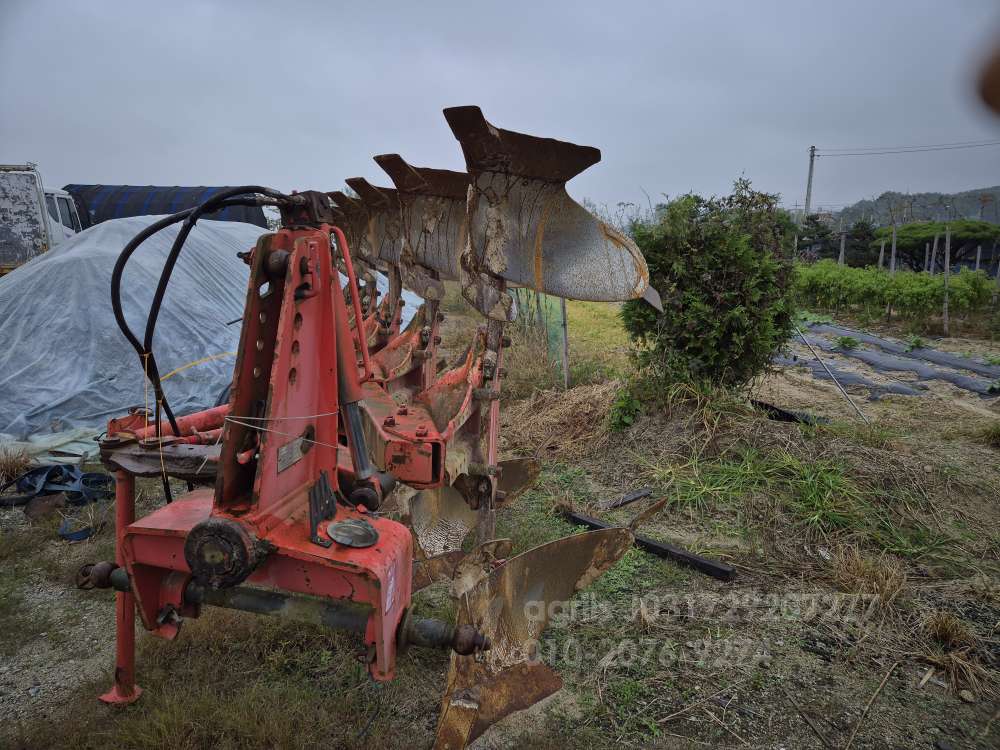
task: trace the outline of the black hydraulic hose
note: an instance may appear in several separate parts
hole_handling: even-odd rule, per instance
[[[179,212],[158,221],[143,230],[128,243],[119,256],[112,274],[111,293],[112,308],[119,328],[140,357],[146,377],[152,383],[157,405],[161,405],[174,433],[179,435],[178,425],[163,392],[157,365],[151,349],[152,335],[155,328],[155,322],[167,283],[183,243],[197,219],[204,213],[235,205],[261,205],[264,201],[255,197],[237,198],[233,196],[261,193],[275,199],[285,198],[282,193],[255,185],[228,190],[213,197],[196,207]],[[147,319],[146,342],[140,342],[128,325],[122,309],[120,291],[121,281],[125,266],[133,253],[148,238],[167,227],[183,220],[188,220],[174,244],[158,285],[154,301]],[[156,425],[159,433],[159,420],[157,416]]]
[[[286,196],[272,189],[255,186],[246,186],[225,191],[194,207],[171,215],[154,223],[133,237],[120,254],[113,270],[111,282],[111,298],[113,310],[118,327],[139,355],[144,368],[144,375],[153,385],[155,401],[155,423],[157,436],[160,437],[161,409],[165,414],[175,435],[180,435],[179,426],[163,391],[157,364],[152,349],[153,334],[164,294],[178,256],[188,235],[202,214],[231,206],[245,206],[274,205]],[[182,220],[186,222],[175,239],[160,277],[147,318],[144,342],[140,343],[126,321],[121,303],[121,282],[124,269],[132,255],[143,242],[154,234]],[[166,503],[173,501],[168,476],[164,470],[161,478]],[[258,197],[253,194],[265,194],[270,200]]]
[[[192,208],[168,216],[147,227],[130,240],[118,257],[111,278],[111,299],[114,315],[118,326],[122,333],[141,357],[144,355],[142,344],[129,328],[122,309],[120,291],[121,281],[124,269],[131,256],[135,251],[145,240],[167,227],[182,220],[196,209]],[[228,200],[217,208],[239,205],[253,205],[257,201],[239,200]]]
[[[131,330],[125,318],[121,303],[120,287],[124,269],[130,258],[137,248],[148,238],[167,227],[186,218],[194,209],[189,209],[170,215],[150,225],[133,237],[119,255],[112,273],[111,282],[111,299],[113,312],[119,329],[138,354],[144,370],[144,377],[152,381],[149,365],[149,359],[141,343]],[[167,414],[173,428],[176,421],[168,405]],[[159,381],[158,372],[154,380]]]
[[[143,350],[147,356],[147,360],[154,377],[154,393],[158,400],[162,402],[171,427],[175,435],[180,434],[176,421],[163,392],[157,365],[152,350],[152,343],[156,324],[164,295],[177,260],[189,234],[203,213],[213,211],[227,199],[256,194],[263,194],[274,199],[286,198],[283,194],[270,188],[250,185],[233,188],[216,194],[193,209],[184,220],[184,223],[177,235],[162,269],[160,277],[148,315],[143,344]]]

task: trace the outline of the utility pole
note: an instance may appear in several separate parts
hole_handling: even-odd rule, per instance
[[[998,299],[1000,296],[1000,263],[998,261],[995,279],[995,286],[992,301],[992,305],[994,309],[997,307]],[[994,241],[992,255],[995,255],[996,245],[996,241]]]
[[[814,163],[816,156],[816,146],[810,146],[809,151],[809,166],[803,220],[809,215],[811,204],[811,198],[814,168]]]
[[[846,232],[842,230],[840,233],[840,248],[839,252],[838,265],[843,266],[845,263],[845,252],[846,236]]]
[[[978,244],[976,255],[975,270],[977,273],[980,269],[981,258],[982,252],[982,246]]]

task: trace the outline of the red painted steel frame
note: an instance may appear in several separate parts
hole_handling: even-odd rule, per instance
[[[267,549],[262,560],[248,572],[247,582],[304,594],[352,601],[372,608],[364,638],[369,671],[377,681],[393,678],[397,630],[411,598],[413,543],[407,527],[338,502],[335,520],[366,519],[379,534],[374,547],[324,546],[313,540],[308,497],[323,480],[341,500],[340,483],[355,481],[351,446],[343,421],[342,403],[359,402],[366,417],[365,435],[377,467],[416,488],[452,484],[475,463],[496,464],[498,402],[492,398],[487,406],[473,394],[487,384],[482,370],[487,334],[482,328],[463,360],[446,372],[435,374],[434,354],[439,320],[435,306],[424,308],[407,330],[396,334],[369,357],[366,337],[351,330],[345,297],[331,253],[331,233],[335,234],[347,269],[355,323],[364,322],[355,274],[344,234],[326,224],[317,228],[284,229],[261,238],[253,252],[244,321],[229,404],[179,418],[180,437],[161,424],[161,433],[171,442],[204,442],[222,437],[215,490],[197,489],[135,522],[132,475],[119,471],[117,561],[129,574],[132,592],[118,595],[118,653],[115,688],[101,699],[121,703],[134,701],[140,693],[133,681],[135,608],[147,630],[162,638],[176,638],[182,617],[198,617],[200,606],[185,601],[184,593],[193,576],[184,546],[191,532],[212,520],[243,530],[253,549]],[[136,415],[110,422],[109,433],[131,433],[143,445],[156,446],[157,427]],[[412,395],[407,406],[393,399],[397,389]],[[316,529],[322,542],[328,520]]]
[[[355,332],[362,358],[365,380],[370,379],[372,372],[367,337],[365,336],[364,319],[360,303],[359,288],[347,242],[343,232],[338,227],[334,226],[330,228],[337,237],[338,247],[340,248],[350,287],[352,291],[351,297],[355,324]]]
[[[224,424],[216,488],[195,490],[135,522],[131,515],[131,477],[120,485],[123,498],[119,505],[119,562],[129,574],[133,592],[120,595],[117,695],[138,697],[132,686],[134,605],[146,629],[163,638],[177,637],[180,617],[198,617],[200,608],[184,601],[184,590],[193,577],[184,546],[193,529],[213,519],[243,530],[254,547],[267,550],[245,581],[297,593],[348,600],[372,607],[364,639],[369,670],[376,680],[389,680],[394,674],[397,629],[410,603],[413,549],[409,529],[398,523],[339,503],[334,520],[365,519],[378,531],[378,542],[371,547],[324,546],[313,541],[308,500],[324,472],[328,488],[337,493],[341,476],[351,476],[350,457],[343,440],[341,398],[349,403],[361,398],[355,345],[343,292],[331,255],[330,226],[285,230],[262,237],[254,251],[239,351],[230,404],[179,419],[181,434],[190,437]],[[134,430],[137,436],[155,437],[155,425]],[[327,519],[316,529],[321,541],[326,538]],[[359,299],[351,267],[351,297]],[[348,258],[346,242],[340,233],[340,250]]]
[[[99,697],[101,701],[111,704],[130,704],[140,697],[142,690],[134,682],[135,645],[135,603],[133,594],[128,592],[116,592],[116,658],[113,687]],[[124,543],[126,527],[134,520],[134,476],[120,469],[116,474],[116,562],[120,567],[126,564]]]

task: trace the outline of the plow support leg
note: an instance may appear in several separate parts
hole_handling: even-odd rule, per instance
[[[140,696],[142,691],[135,683],[134,673],[135,653],[135,606],[134,597],[131,592],[116,592],[116,657],[114,677],[114,683],[110,690],[98,697],[103,703],[124,705],[136,701]],[[116,563],[121,567],[125,567],[124,540],[126,527],[134,521],[134,476],[120,469],[116,474]]]

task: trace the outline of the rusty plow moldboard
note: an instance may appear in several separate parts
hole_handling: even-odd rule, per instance
[[[456,578],[452,593],[458,598],[458,620],[460,625],[474,625],[490,640],[491,649],[473,658],[452,657],[434,747],[439,750],[463,748],[493,724],[513,712],[527,708],[561,688],[562,680],[552,669],[539,660],[537,646],[554,606],[566,601],[601,575],[624,555],[633,542],[632,534],[626,529],[610,529],[574,535],[539,546],[510,559],[480,576],[469,574]]]
[[[497,128],[486,120],[478,106],[448,108],[443,112],[464,153],[467,173],[411,166],[398,153],[375,156],[395,187],[376,187],[360,177],[346,180],[357,197],[331,193],[356,246],[371,264],[399,266],[422,293],[437,294],[433,277],[461,282],[465,297],[483,314],[501,320],[512,320],[517,313],[503,286],[508,284],[571,299],[599,301],[618,301],[642,297],[658,305],[658,296],[649,287],[645,260],[631,239],[596,218],[567,194],[565,183],[600,160],[599,149]]]

